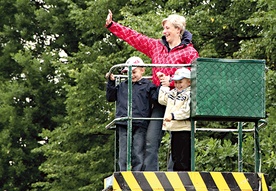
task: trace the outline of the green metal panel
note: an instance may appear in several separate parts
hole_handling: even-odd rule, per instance
[[[255,121],[259,119],[265,118],[265,60],[248,60],[226,59],[198,58],[192,65],[192,73],[191,96],[192,101],[191,106],[191,117],[195,119],[200,119],[204,120],[208,119],[213,120],[230,120]]]

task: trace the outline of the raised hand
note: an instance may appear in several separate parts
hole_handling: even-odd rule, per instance
[[[107,11],[109,12],[107,16],[106,23],[107,27],[110,23],[111,25],[112,19],[112,13],[110,9]]]

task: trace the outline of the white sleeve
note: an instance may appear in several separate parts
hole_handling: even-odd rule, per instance
[[[169,87],[161,86],[159,92],[158,97],[158,101],[161,105],[165,105],[165,106],[167,105],[168,95],[170,91],[170,88]]]

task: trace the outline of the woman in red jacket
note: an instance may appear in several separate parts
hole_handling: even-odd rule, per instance
[[[156,39],[148,37],[129,28],[121,25],[112,20],[112,12],[109,10],[106,21],[106,26],[109,31],[119,38],[123,40],[136,49],[150,58],[153,64],[191,64],[193,60],[199,57],[197,52],[191,43],[192,35],[185,29],[186,25],[185,17],[174,14],[169,16],[162,21],[163,31],[163,35],[161,39]],[[162,121],[151,120],[147,130],[145,159],[144,164],[144,171],[159,171],[158,158],[158,152],[163,133],[162,132]],[[172,88],[174,83],[169,80],[177,69],[177,68],[152,67],[153,83],[158,86],[162,83],[168,84]],[[154,118],[164,118],[165,107],[156,102],[154,105],[151,117]],[[159,75],[163,73],[159,79],[157,75],[157,71]]]

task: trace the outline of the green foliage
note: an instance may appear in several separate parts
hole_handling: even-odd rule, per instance
[[[6,190],[4,189],[14,188],[14,190],[27,190],[29,187],[28,183],[36,181],[43,178],[38,170],[40,163],[44,161],[44,156],[36,154],[31,155],[31,150],[34,148],[39,147],[38,138],[39,129],[36,125],[32,123],[34,119],[32,105],[29,98],[26,95],[29,89],[14,81],[12,82],[1,82],[1,98],[0,102],[1,104],[0,111],[1,109],[0,122],[0,143],[1,147],[0,174],[0,180],[1,189]]]
[[[274,15],[276,14],[275,8],[276,4],[274,1],[264,1],[260,0],[262,1],[258,1],[257,7],[257,11],[253,13],[251,17],[243,20],[246,24],[256,28],[256,27],[263,30],[258,30],[257,37],[255,38],[244,39],[244,40],[240,42],[241,46],[240,50],[234,54],[239,58],[248,58],[265,59],[267,62],[267,66],[275,71],[275,64],[276,60],[275,53],[276,50],[274,45],[276,41],[275,36],[275,32],[274,27],[276,23],[276,19]]]
[[[152,1],[140,0],[98,1],[48,0],[42,1],[32,0],[0,1],[0,12],[1,16],[0,27],[0,137],[0,190],[50,190],[54,191],[69,190],[101,190],[103,186],[103,179],[114,172],[114,132],[104,128],[114,117],[114,104],[105,102],[105,73],[115,64],[123,63],[131,56],[140,56],[148,64],[151,60],[111,34],[104,26],[108,9],[112,9],[114,20],[153,38],[161,38],[163,30],[161,24],[162,19],[173,13],[179,13],[187,18],[187,28],[193,35],[193,42],[201,57],[250,59],[264,59],[268,68],[266,79],[266,102],[267,126],[260,129],[262,172],[267,173],[272,186],[276,189],[275,158],[275,146],[273,136],[276,132],[275,86],[275,43],[275,11],[276,3],[272,0],[262,0],[188,1],[162,0]],[[209,171],[237,171],[238,146],[237,135],[233,133],[196,132],[196,170]],[[246,132],[243,136],[243,171],[254,171],[254,136]],[[169,150],[169,134],[165,133],[159,153],[161,170],[166,170]],[[197,127],[216,128],[236,128],[238,123],[222,122],[198,122]],[[250,123],[243,128],[253,128]]]
[[[161,143],[159,155],[159,165],[160,171],[166,171],[167,169],[167,165],[169,161],[170,153],[170,134],[167,132],[165,132],[162,140]]]
[[[49,131],[45,131],[40,135],[43,137],[47,137],[49,143],[33,151],[36,153],[45,153],[48,160],[40,166],[40,169],[47,174],[46,181],[33,184],[35,190],[41,189],[42,190],[76,190],[77,187],[80,190],[96,190],[102,186],[102,182],[104,178],[110,175],[108,172],[112,169],[113,165],[110,161],[111,160],[112,162],[113,154],[112,150],[105,148],[112,148],[113,141],[113,137],[108,134],[98,134],[88,133],[89,131],[76,132],[77,128],[69,125],[65,126],[62,128],[58,128],[51,132]]]
[[[223,141],[214,139],[210,138],[212,139],[208,139],[200,141],[196,141],[196,171],[217,171],[221,172],[226,171],[230,172],[233,171],[237,171],[237,144],[232,144],[230,140],[225,140]]]
[[[262,171],[267,173],[269,176],[270,181],[273,185],[273,188],[276,188],[276,174],[275,170],[276,162],[276,150],[274,134],[276,133],[276,109],[275,104],[276,104],[275,100],[276,90],[276,72],[271,70],[267,71],[266,80],[267,84],[266,89],[267,89],[266,94],[267,99],[266,97],[267,103],[266,101],[267,113],[267,126],[260,130],[260,138],[261,142],[260,145],[262,149],[263,147],[262,154]]]

